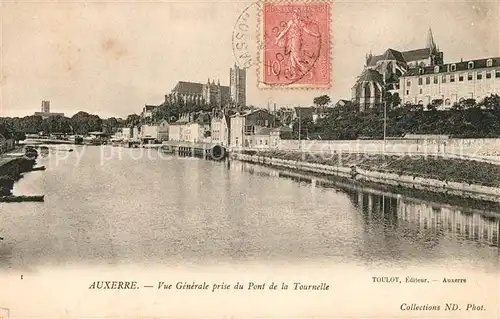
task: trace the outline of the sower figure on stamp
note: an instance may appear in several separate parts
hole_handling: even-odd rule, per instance
[[[309,19],[305,20],[301,17],[299,10],[295,9],[293,12],[293,17],[286,25],[284,29],[277,35],[275,43],[281,47],[285,47],[285,55],[289,53],[290,59],[290,66],[291,76],[293,77],[297,74],[305,74],[312,67],[307,65],[308,61],[303,58],[302,46],[303,44],[303,31],[310,35],[317,38],[321,37],[316,24]],[[284,42],[283,37],[285,37]],[[312,29],[316,29],[316,31]]]

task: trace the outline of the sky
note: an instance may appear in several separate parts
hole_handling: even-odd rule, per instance
[[[220,79],[221,85],[229,85],[229,69],[235,62],[233,51],[233,32],[239,16],[249,6],[248,43],[253,55],[257,56],[257,7],[252,2],[207,0],[147,1],[16,1],[4,0],[1,9],[2,20],[1,57],[1,83],[0,116],[26,116],[40,110],[41,100],[51,100],[51,112],[63,112],[68,117],[81,110],[104,117],[124,117],[132,113],[140,113],[145,104],[159,105],[179,80],[205,83],[208,79]],[[432,27],[435,41],[444,54],[445,62],[500,56],[500,2],[468,1],[358,1],[335,1],[331,3],[331,66],[332,88],[325,90],[307,90],[285,89],[262,90],[257,87],[257,65],[247,69],[247,103],[266,108],[269,102],[282,106],[310,105],[314,96],[329,94],[333,101],[350,98],[350,90],[363,68],[366,53],[382,54],[388,47],[403,51],[425,47],[428,28]]]

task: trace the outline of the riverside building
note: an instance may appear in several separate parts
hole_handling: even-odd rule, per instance
[[[426,106],[432,104],[436,105],[440,109],[448,109],[454,104],[470,99],[478,101],[490,95],[500,93],[500,57],[487,58],[414,68],[405,73],[399,80],[399,94],[402,104],[415,104]]]

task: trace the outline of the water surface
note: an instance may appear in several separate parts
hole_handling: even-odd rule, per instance
[[[318,261],[340,265],[353,265],[373,268],[437,267],[441,265],[487,273],[498,272],[499,252],[499,217],[495,212],[437,202],[429,199],[382,192],[376,189],[362,189],[329,182],[313,177],[235,161],[219,162],[161,156],[155,151],[106,147],[91,147],[71,146],[75,152],[53,152],[47,157],[39,158],[38,163],[47,167],[46,171],[28,173],[17,183],[14,191],[18,194],[46,194],[46,203],[18,203],[0,204],[0,235],[5,238],[0,244],[0,266],[5,269],[31,269],[40,266],[140,264],[173,265],[177,264],[258,263]]]

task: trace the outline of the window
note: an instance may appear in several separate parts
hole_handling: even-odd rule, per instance
[[[471,81],[473,78],[472,72],[471,74],[469,71],[468,76],[468,81]]]
[[[407,81],[407,86],[410,87],[411,85],[411,81]]]
[[[436,73],[440,72],[439,71],[439,66],[435,66],[434,71]]]
[[[418,85],[422,85],[423,83],[423,78],[419,78],[418,81]]]
[[[434,81],[433,82],[434,84],[438,84],[438,76],[434,76]]]
[[[422,94],[423,90],[422,92],[422,88],[421,87],[419,93]]]
[[[430,84],[430,77],[427,77],[426,80],[426,85]]]
[[[489,79],[491,78],[491,72],[486,72],[486,78]]]
[[[450,83],[456,82],[455,81],[455,76],[454,75],[450,75]]]
[[[482,78],[482,73],[477,73],[477,77],[476,75],[477,80],[481,80]]]
[[[492,61],[493,63],[492,59],[488,59],[487,62],[487,67],[492,67],[493,64]]]
[[[268,145],[268,140],[265,140],[265,145]]]
[[[464,79],[464,77],[462,73],[460,76],[459,74],[459,80],[461,83]]]
[[[496,78],[500,78],[500,71],[496,70],[498,71],[495,71],[495,76]]]
[[[254,127],[250,125],[246,125],[248,126],[245,126],[244,133],[248,135],[249,134],[255,133],[254,132]]]
[[[446,83],[446,75],[443,75],[442,78],[442,83]]]
[[[409,95],[409,90],[406,90],[406,95]]]
[[[456,64],[452,64],[451,67],[451,71],[456,71]]]
[[[468,69],[473,69],[474,67],[474,62],[470,61],[469,63],[468,61]]]

